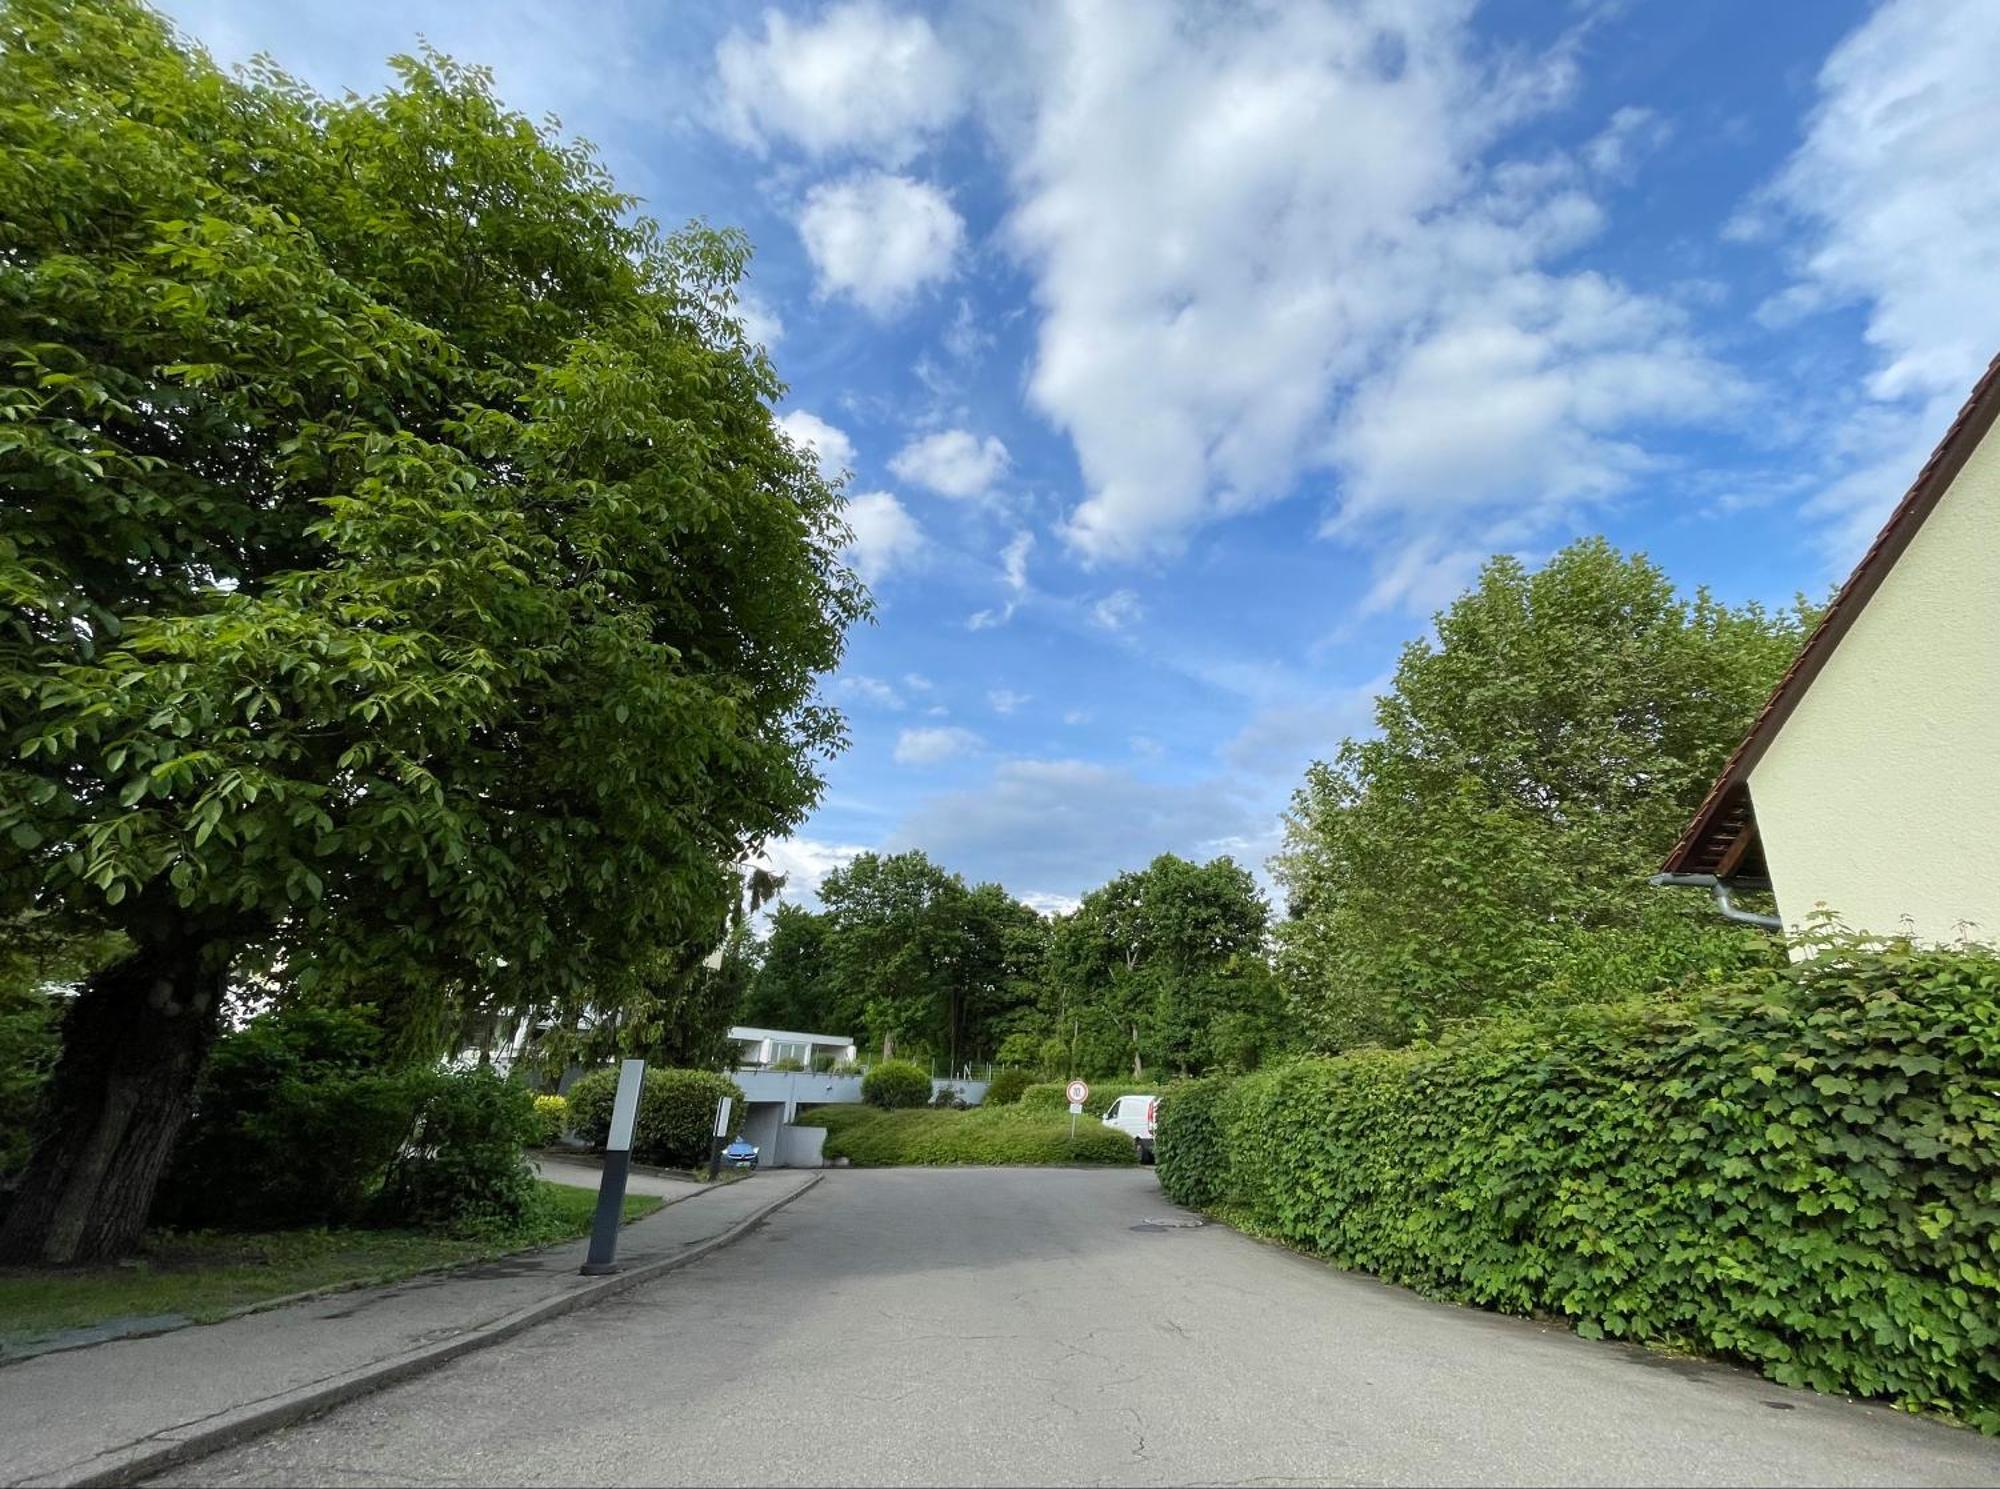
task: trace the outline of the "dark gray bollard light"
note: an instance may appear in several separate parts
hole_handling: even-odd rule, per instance
[[[585,1276],[609,1275],[619,1270],[614,1260],[630,1166],[630,1153],[645,1067],[643,1058],[623,1061],[606,1145],[605,1158],[587,1258],[580,1271]]]

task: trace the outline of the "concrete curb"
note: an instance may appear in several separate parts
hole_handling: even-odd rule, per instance
[[[445,1364],[461,1356],[504,1341],[542,1322],[599,1302],[692,1263],[739,1238],[822,1181],[823,1175],[814,1174],[806,1183],[752,1212],[732,1227],[677,1254],[647,1262],[553,1298],[530,1305],[449,1340],[418,1347],[290,1391],[155,1434],[128,1447],[104,1453],[52,1475],[17,1482],[23,1486],[123,1486],[304,1419]]]

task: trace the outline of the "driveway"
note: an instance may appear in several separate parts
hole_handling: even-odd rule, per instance
[[[2000,1484],[2000,1443],[1878,1408],[1781,1388],[1742,1372],[1584,1340],[1558,1329],[1437,1304],[1207,1225],[1163,1201],[1150,1170],[840,1170],[745,1240],[686,1270],[316,1420],[187,1468],[167,1482],[197,1484],[1423,1484]]]

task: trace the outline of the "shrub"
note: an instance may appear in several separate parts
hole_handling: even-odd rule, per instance
[[[746,1100],[741,1089],[725,1075],[706,1071],[651,1068],[646,1072],[635,1124],[632,1155],[636,1161],[668,1167],[691,1168],[707,1161],[717,1102],[725,1095],[733,1098],[732,1123],[741,1125]],[[619,1071],[615,1067],[587,1075],[574,1084],[568,1094],[572,1133],[601,1149],[608,1136]]]
[[[805,1064],[794,1058],[783,1058],[772,1063],[766,1068],[773,1072],[784,1073],[798,1073],[806,1070]]]
[[[1022,1095],[1034,1081],[1033,1075],[1028,1071],[1016,1068],[998,1070],[989,1084],[981,1105],[990,1106],[1010,1105],[1019,1101]]]
[[[929,1109],[885,1110],[862,1105],[834,1105],[802,1113],[798,1122],[828,1129],[824,1152],[826,1158],[846,1158],[856,1166],[1128,1164],[1137,1161],[1131,1138],[1091,1121],[1079,1121],[1073,1141],[1069,1134],[1069,1118],[1023,1113],[1018,1107],[976,1108],[964,1111]]]
[[[928,1104],[933,1108],[963,1110],[967,1109],[968,1104],[961,1091],[956,1086],[946,1083],[938,1087]]]
[[[527,1089],[482,1068],[425,1074],[421,1077],[422,1098],[410,1137],[391,1168],[377,1204],[379,1215],[393,1223],[449,1229],[461,1233],[513,1230],[527,1218],[535,1202],[536,1184],[522,1149],[535,1138],[542,1123]]]
[[[197,1093],[194,1110],[152,1211],[156,1222],[195,1227],[271,1228],[352,1222],[363,1217],[387,1169],[408,1137],[422,1099],[423,1072],[384,1070],[381,1034],[366,1008],[320,1008],[307,1006],[267,1014],[218,1040]]]
[[[842,1076],[856,1076],[865,1075],[867,1067],[858,1060],[849,1060],[841,1059],[833,1062],[829,1069],[829,1073]]]
[[[1137,1084],[1115,1082],[1091,1083],[1091,1094],[1085,1106],[1087,1115],[1101,1115],[1120,1097],[1132,1094],[1154,1094],[1161,1090],[1166,1081],[1164,1077],[1160,1080]],[[1067,1115],[1066,1081],[1034,1083],[1025,1087],[1018,1103],[1026,1110]]]
[[[1652,1000],[1555,1010],[1472,1026],[1447,1041],[1298,1061],[1234,1080],[1184,1082],[1162,1097],[1159,1180],[1174,1200],[1218,1207],[1288,1242],[1433,1295],[1514,1312],[1565,1314],[1581,1334],[1668,1342],[1750,1362],[1778,1381],[1951,1412],[1989,1432],[2000,1432],[2000,1204],[2000,959],[1991,952],[1844,946],[1797,966]]]
[[[537,1146],[548,1147],[558,1144],[568,1128],[568,1101],[561,1095],[546,1094],[535,1096],[533,1103],[538,1122],[536,1140]]]
[[[864,1078],[862,1088],[863,1100],[884,1110],[925,1106],[931,1096],[931,1082],[927,1073],[913,1063],[893,1060],[874,1066]]]
[[[818,1053],[812,1057],[811,1068],[814,1073],[824,1074],[834,1072],[838,1066],[844,1063],[836,1056],[830,1053]]]

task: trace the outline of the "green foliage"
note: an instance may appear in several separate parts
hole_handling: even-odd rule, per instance
[[[0,37],[0,593],[0,915],[58,904],[125,933],[155,962],[192,943],[222,960],[256,954],[284,986],[355,990],[433,1038],[449,1006],[608,1008],[639,998],[652,960],[712,946],[738,893],[733,865],[804,819],[844,729],[815,691],[868,602],[843,560],[842,497],[772,421],[782,385],[733,309],[749,250],[741,234],[697,225],[666,235],[615,187],[588,147],[553,136],[495,99],[488,75],[433,54],[395,59],[395,83],[373,96],[321,97],[269,64],[229,76],[131,0],[4,0]]]
[[[569,1123],[569,1108],[567,1099],[561,1095],[543,1094],[534,1097],[533,1104],[537,1119],[536,1146],[547,1147],[556,1145],[567,1131]]]
[[[733,1101],[732,1122],[740,1126],[747,1105],[741,1088],[726,1076],[711,1071],[649,1068],[645,1073],[635,1125],[632,1154],[635,1161],[672,1168],[692,1168],[707,1162],[717,1105],[725,1095]],[[578,1080],[567,1094],[572,1132],[591,1145],[601,1148],[608,1137],[619,1072],[616,1068],[594,1072]]]
[[[981,1105],[996,1107],[1017,1103],[1025,1091],[1035,1082],[1031,1072],[1017,1068],[1008,1068],[996,1072],[988,1086]]]
[[[920,1107],[929,1102],[932,1094],[931,1079],[924,1069],[910,1062],[893,1060],[874,1065],[863,1078],[862,1093],[865,1101],[876,1108],[889,1109]]]
[[[536,1180],[522,1152],[537,1136],[541,1125],[530,1092],[484,1068],[425,1075],[422,1097],[409,1135],[389,1173],[377,1201],[379,1211],[389,1222],[470,1234],[509,1231],[521,1223],[537,1200]]]
[[[40,1094],[59,1052],[63,994],[85,976],[117,958],[126,948],[122,936],[66,930],[46,915],[32,914],[0,919],[0,1182],[26,1162]]]
[[[384,1067],[382,1031],[365,1009],[305,1005],[261,1017],[218,1042],[196,1097],[196,1108],[154,1209],[155,1223],[247,1229],[356,1222],[366,1215],[387,1171],[410,1133],[424,1095],[425,1072]]]
[[[382,1031],[367,1009],[307,1004],[262,1016],[219,1041],[198,1094],[196,1111],[154,1210],[156,1223],[238,1229],[360,1223],[411,1225],[461,1233],[519,1228],[533,1202],[532,1177],[521,1151],[541,1130],[534,1100],[527,1091],[484,1070],[449,1071],[385,1063]]]
[[[935,865],[921,851],[889,855],[863,854],[826,877],[821,886],[822,926],[809,934],[801,923],[787,929],[802,954],[817,945],[819,980],[804,1026],[859,1031],[887,1057],[897,1046],[927,1049],[950,1067],[990,1055],[1004,1035],[1007,1021],[1032,1002],[1045,927],[1041,917],[994,885],[968,886],[962,878]]]
[[[1392,689],[1377,702],[1378,737],[1344,742],[1330,763],[1315,764],[1294,801],[1278,871],[1291,913],[1280,929],[1281,963],[1299,1020],[1321,1050],[1436,1035],[1450,1020],[1546,1000],[1645,992],[1688,975],[1772,959],[1769,937],[1721,922],[1694,896],[1666,896],[1645,883],[1800,644],[1810,613],[1726,608],[1702,592],[1682,601],[1658,567],[1594,539],[1571,545],[1533,574],[1505,556],[1489,563],[1477,586],[1436,617],[1436,638],[1406,647]]]
[[[1075,1137],[1070,1139],[1068,1117],[1025,1112],[1016,1107],[978,1107],[963,1111],[933,1109],[885,1111],[863,1106],[828,1106],[800,1114],[799,1122],[828,1128],[824,1156],[847,1159],[856,1166],[1126,1164],[1136,1161],[1134,1144],[1127,1135],[1102,1127],[1091,1118],[1079,1119]]]
[[[1198,865],[1168,853],[1086,895],[1078,911],[1057,921],[1050,936],[1041,1005],[1045,1026],[1053,1031],[1052,1066],[1093,1076],[1123,1075],[1140,1080],[1147,1065],[1180,1071],[1251,1067],[1280,1042],[1284,1026],[1281,994],[1265,958],[1268,910],[1249,873],[1226,857]]]
[[[1239,1079],[1180,1083],[1163,1094],[1158,1137],[1160,1183],[1175,1200],[1219,1209],[1286,1241],[1429,1294],[1512,1312],[1562,1314],[1582,1333],[1660,1342],[1740,1358],[1780,1381],[1951,1413],[1990,1432],[2000,1431],[2000,1210],[2000,960],[1990,951],[1930,951],[1838,945],[1803,964],[1624,1004],[1551,1007],[1464,1029],[1450,1039],[1281,1064]]]
[[[1023,1110],[1047,1114],[1059,1112],[1067,1114],[1068,1102],[1065,1081],[1032,1084],[1025,1087],[1017,1103]],[[1152,1094],[1162,1089],[1160,1083],[1090,1082],[1091,1094],[1086,1104],[1086,1114],[1100,1116],[1122,1096],[1134,1094]]]

